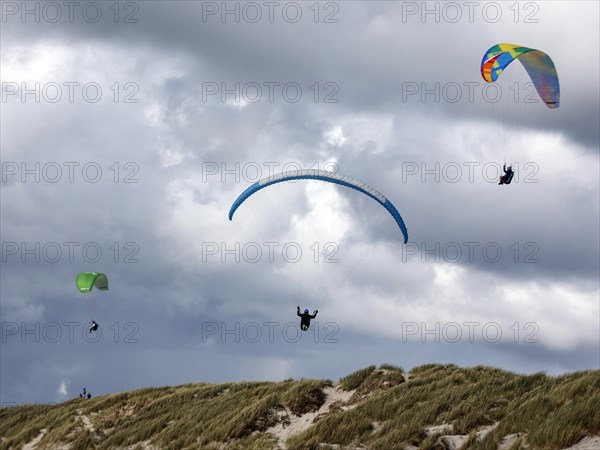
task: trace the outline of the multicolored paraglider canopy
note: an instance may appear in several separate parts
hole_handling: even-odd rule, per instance
[[[533,83],[539,95],[549,108],[558,108],[560,101],[560,94],[559,81],[556,69],[552,60],[546,53],[538,50],[517,45],[503,43],[492,46],[485,54],[481,63],[481,74],[485,81],[490,82],[496,81],[503,70],[511,63],[517,59],[522,63]]]
[[[108,290],[108,280],[105,274],[101,273],[89,272],[83,272],[78,274],[76,281],[77,289],[82,293],[90,293],[93,287],[99,290]]]
[[[235,200],[231,207],[229,214],[229,220],[232,220],[234,213],[247,198],[262,189],[274,184],[286,181],[302,179],[311,179],[324,181],[344,186],[358,191],[372,198],[383,206],[392,216],[398,225],[404,237],[404,243],[408,242],[408,236],[407,229],[400,214],[393,204],[380,193],[371,187],[361,182],[344,175],[322,170],[308,169],[310,170],[294,170],[288,171],[265,178],[251,185]]]

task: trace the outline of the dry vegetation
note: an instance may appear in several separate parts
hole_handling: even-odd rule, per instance
[[[291,450],[342,448],[396,449],[407,448],[437,449],[454,448],[448,442],[453,438],[461,442],[460,449],[496,450],[506,436],[517,435],[509,448],[560,449],[575,444],[584,437],[600,435],[600,371],[589,371],[554,377],[539,374],[524,376],[488,367],[460,368],[455,366],[427,365],[416,368],[406,375],[400,367],[385,365],[377,369],[373,365],[340,379],[337,389],[353,392],[347,402],[323,408],[333,382],[316,380],[229,383],[217,385],[199,383],[175,387],[151,388],[84,400],[77,399],[57,405],[29,405],[0,409],[0,449],[18,449],[38,438],[37,448],[104,449],[273,449],[285,447]],[[284,442],[268,431],[279,423],[286,426],[292,416],[300,416],[320,411],[319,417]]]

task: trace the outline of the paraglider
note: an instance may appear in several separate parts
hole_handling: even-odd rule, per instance
[[[310,315],[309,310],[307,309],[306,308],[302,314],[300,312],[300,308],[301,307],[297,306],[297,316],[301,317],[301,323],[300,327],[302,331],[306,331],[309,329],[310,325],[310,321],[315,318],[318,313],[318,310],[315,310],[312,315]]]
[[[505,164],[503,167],[504,175],[500,176],[500,179],[498,184],[502,185],[503,184],[510,184],[512,180],[514,175],[514,170],[513,172],[512,166],[508,166],[508,170]]]
[[[83,272],[78,274],[76,281],[76,285],[80,293],[90,294],[93,288],[103,291],[108,290],[108,280],[106,275],[102,273],[90,272]],[[92,323],[88,332],[97,331],[99,326],[93,316],[91,304],[89,304]]]
[[[513,61],[519,60],[525,69],[539,96],[549,109],[559,108],[560,102],[560,89],[559,80],[556,68],[550,56],[540,50],[513,44],[501,43],[493,46],[486,51],[482,59],[480,67],[481,74],[484,80],[489,83],[498,81],[501,74]],[[494,111],[503,117],[504,122],[516,112],[515,106],[510,104],[495,105],[494,109],[500,107],[506,111]],[[514,175],[511,165],[507,169],[505,164],[504,173],[501,177],[498,184],[510,184]],[[505,142],[510,139],[509,133],[505,133],[503,140]],[[513,147],[505,144],[505,153],[507,148]]]
[[[486,82],[492,82],[496,81],[504,69],[515,60],[519,60],[526,70],[540,97],[550,109],[558,108],[560,103],[560,91],[558,75],[552,59],[545,53],[539,50],[512,44],[501,43],[493,46],[484,54],[481,64],[481,72],[482,76]]]
[[[229,214],[229,220],[231,221],[235,212],[247,198],[262,189],[277,183],[294,180],[305,179],[311,179],[324,181],[344,186],[358,191],[372,198],[384,207],[392,216],[396,222],[402,233],[404,238],[404,243],[408,242],[408,233],[404,222],[400,214],[394,205],[389,200],[376,190],[362,182],[353,179],[347,176],[323,170],[310,169],[308,170],[293,170],[274,175],[263,179],[256,182],[246,189],[234,202],[231,207]]]
[[[88,333],[90,333],[97,330],[99,326],[95,320],[92,320],[92,325],[89,330]]]

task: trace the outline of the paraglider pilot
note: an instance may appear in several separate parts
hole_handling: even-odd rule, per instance
[[[512,170],[512,166],[509,166],[507,170],[505,163],[503,167],[504,175],[501,176],[498,184],[510,184],[514,175],[514,171]]]
[[[304,310],[304,313],[300,314],[300,308],[298,305],[297,310],[297,315],[302,318],[301,319],[301,327],[302,331],[307,331],[310,325],[310,320],[315,318],[318,312],[318,310],[314,311],[313,315],[309,315],[309,310],[307,309]]]
[[[95,321],[94,319],[92,322],[92,325],[90,329],[89,328],[89,333],[93,332],[91,331],[95,331],[97,330],[99,326]],[[85,395],[85,392],[84,393]]]

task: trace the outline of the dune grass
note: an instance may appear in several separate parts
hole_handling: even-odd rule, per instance
[[[439,433],[427,435],[425,427],[443,424],[452,425],[452,433],[468,436],[464,449],[495,450],[503,437],[518,432],[521,436],[521,445],[526,442],[531,448],[558,449],[574,444],[586,435],[600,434],[600,371],[580,372],[553,378],[542,373],[524,376],[488,367],[463,368],[430,364],[412,369],[408,383],[401,367],[387,365],[366,367],[339,380],[338,389],[354,391],[345,408],[338,408],[320,418],[305,431],[287,440],[289,450],[317,449],[322,443],[345,445],[366,445],[370,449],[388,449],[411,445],[427,449],[441,448]],[[0,409],[0,450],[19,448],[46,430],[38,445],[39,449],[56,447],[62,443],[70,443],[72,449],[143,448],[144,443],[167,449],[277,449],[277,439],[265,432],[281,420],[282,415],[300,415],[319,410],[326,400],[325,388],[333,386],[332,380],[288,380],[281,382],[251,382],[215,384],[197,383],[174,387],[150,388],[84,400],[76,399],[57,405],[27,405]],[[476,431],[487,425],[496,425],[483,440],[477,440]]]

